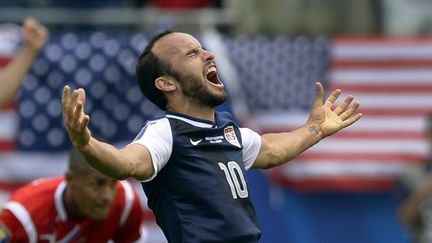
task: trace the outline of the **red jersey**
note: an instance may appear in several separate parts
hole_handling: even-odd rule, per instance
[[[108,215],[104,220],[98,221],[87,218],[81,218],[77,219],[68,217],[63,200],[63,196],[66,186],[66,182],[62,176],[57,178],[43,179],[35,181],[21,188],[12,194],[10,199],[4,204],[3,211],[0,216],[0,242],[76,242],[107,242],[112,239],[115,242],[131,242],[138,241],[141,236],[142,211],[139,199],[136,193],[128,182],[120,180],[117,184],[118,190]]]

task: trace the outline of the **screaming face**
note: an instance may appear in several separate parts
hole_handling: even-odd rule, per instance
[[[168,74],[176,79],[180,84],[183,95],[199,105],[214,107],[219,105],[226,101],[228,96],[220,79],[218,73],[217,68],[214,62],[214,55],[202,48],[201,44],[195,38],[190,35],[182,33],[172,33],[162,38],[159,42],[158,55],[169,63],[171,69]]]
[[[173,75],[179,82],[182,86],[182,90],[184,95],[189,98],[193,99],[202,105],[213,107],[217,106],[221,104],[227,100],[228,96],[227,92],[225,91],[223,83],[221,82],[217,73],[216,65],[212,62],[206,69],[205,67],[202,75],[194,75],[193,73],[187,72],[179,73],[181,72],[176,72],[175,76]]]

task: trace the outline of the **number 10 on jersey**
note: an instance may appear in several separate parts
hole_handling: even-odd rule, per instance
[[[226,166],[224,163],[219,162],[218,164],[220,168],[224,173],[231,190],[232,195],[234,199],[237,199],[238,197],[243,198],[247,198],[248,196],[248,191],[246,183],[244,176],[240,167],[237,163],[233,161],[229,161]]]

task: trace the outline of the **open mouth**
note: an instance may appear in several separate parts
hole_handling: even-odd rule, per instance
[[[223,85],[218,76],[216,66],[213,65],[208,68],[206,75],[207,80],[213,84],[218,85],[218,86]]]

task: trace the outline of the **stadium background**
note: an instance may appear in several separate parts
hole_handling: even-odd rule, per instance
[[[166,28],[187,31],[197,36],[207,48],[216,54],[216,62],[233,99],[218,109],[233,111],[240,122],[261,132],[288,131],[301,125],[307,118],[309,108],[314,97],[313,82],[321,80],[328,91],[337,87],[361,101],[364,117],[358,124],[339,134],[324,141],[288,165],[269,171],[252,171],[248,176],[252,193],[263,230],[263,242],[297,242],[301,243],[340,242],[408,242],[407,236],[396,218],[397,207],[404,195],[396,178],[409,165],[420,163],[429,151],[424,136],[425,118],[432,108],[432,59],[432,45],[430,17],[424,9],[431,9],[432,5],[421,1],[309,1],[131,1],[18,1],[2,1],[0,8],[0,66],[5,66],[20,43],[20,24],[25,16],[33,16],[49,26],[51,32],[50,41],[35,63],[23,86],[22,91],[12,103],[0,111],[0,188],[3,201],[18,186],[36,178],[61,174],[65,168],[65,152],[70,146],[61,118],[60,91],[66,82],[75,87],[84,87],[89,95],[87,110],[92,117],[91,128],[95,135],[121,146],[129,142],[139,130],[146,119],[161,112],[141,96],[134,77],[135,60],[151,34]],[[150,242],[161,242],[159,233],[149,222]],[[151,215],[146,219],[152,223]]]

